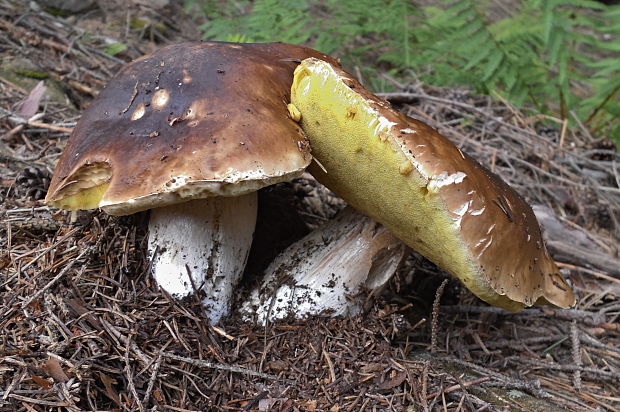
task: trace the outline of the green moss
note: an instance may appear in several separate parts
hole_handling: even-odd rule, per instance
[[[150,22],[146,21],[146,20],[134,17],[130,19],[130,28],[133,30],[141,30],[150,25]]]
[[[17,75],[21,76],[35,79],[40,80],[48,79],[50,77],[48,73],[37,71],[25,69],[15,69],[14,71]]]
[[[63,89],[63,85],[55,79],[51,73],[45,72],[43,68],[31,60],[21,57],[16,57],[8,56],[1,61],[0,66],[0,76],[27,91],[31,90],[36,86],[39,81],[44,80],[47,88],[46,95],[52,100],[64,104],[71,104],[68,100]]]
[[[122,52],[126,50],[127,49],[127,45],[123,43],[115,43],[109,45],[105,47],[103,51],[107,54],[112,55],[112,56]]]
[[[155,30],[161,33],[166,33],[166,26],[161,23],[154,23],[148,20],[143,19],[139,18],[131,18],[129,25],[132,30],[143,30],[148,29]]]
[[[60,17],[65,17],[69,16],[69,15],[68,11],[56,8],[50,7],[51,8],[46,8],[45,11],[49,14],[53,16]]]
[[[486,387],[483,385],[475,385],[468,388],[468,392],[489,403],[498,409],[514,411],[549,412],[558,410],[558,405],[546,400],[513,388],[491,387]],[[462,381],[467,381],[474,380],[483,376],[474,370],[458,363],[446,359],[434,358],[432,362],[435,367],[447,371],[453,375],[460,376]]]

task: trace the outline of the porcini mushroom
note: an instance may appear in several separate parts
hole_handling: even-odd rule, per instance
[[[280,254],[276,258],[265,271],[265,276],[261,283],[250,292],[248,299],[244,301],[239,310],[244,320],[253,320],[260,324],[290,316],[297,318],[304,318],[312,315],[351,316],[357,313],[361,307],[360,301],[355,297],[364,289],[375,291],[381,289],[394,274],[403,258],[407,247],[384,227],[348,206],[334,218],[290,246]]]
[[[349,75],[331,63],[314,58],[303,60],[295,71],[291,100],[301,115],[301,124],[310,141],[314,156],[322,166],[312,165],[310,171],[318,180],[360,211],[381,223],[407,244],[462,281],[474,294],[491,304],[515,311],[532,304],[552,304],[566,308],[574,304],[575,296],[545,248],[538,223],[529,205],[512,189],[497,176],[486,169],[429,126],[392,109],[388,103],[371,94]]]
[[[256,191],[262,187],[290,179],[301,174],[311,158],[305,137],[287,109],[293,70],[300,60],[310,56],[328,58],[307,48],[283,44],[246,44],[207,42],[181,44],[165,47],[124,67],[99,95],[82,116],[71,136],[57,165],[46,199],[48,204],[65,209],[90,209],[99,207],[111,215],[124,215],[151,209],[149,243],[153,275],[160,286],[175,296],[182,297],[198,289],[206,292],[204,300],[211,321],[216,322],[227,312],[233,288],[242,273],[251,243],[256,217]]]

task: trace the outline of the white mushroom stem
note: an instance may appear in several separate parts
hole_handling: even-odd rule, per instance
[[[250,292],[249,299],[241,305],[240,311],[245,321],[251,320],[260,324],[289,316],[300,318],[321,314],[333,316],[354,315],[361,307],[360,299],[355,299],[363,289],[376,290],[385,285],[395,272],[405,253],[407,247],[383,227],[369,218],[360,214],[349,207],[343,211],[334,219],[292,245],[279,255],[267,269],[265,277],[259,286]]]
[[[220,319],[228,314],[232,294],[242,275],[250,249],[256,222],[257,206],[257,196],[255,192],[247,195],[235,197],[215,197],[190,201],[170,206],[153,209],[150,216],[148,249],[152,267],[152,273],[159,286],[176,298],[181,298],[202,290],[206,312],[212,324],[217,323]]]

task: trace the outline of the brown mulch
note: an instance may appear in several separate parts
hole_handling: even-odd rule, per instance
[[[520,113],[505,103],[464,90],[431,88],[413,79],[402,85],[386,76],[400,92],[384,96],[411,115],[426,121],[508,181],[533,204],[542,206],[561,222],[559,235],[548,234],[551,249],[580,296],[576,309],[531,308],[515,315],[483,304],[421,257],[412,253],[383,296],[367,302],[363,315],[350,319],[317,318],[281,321],[262,328],[230,319],[214,327],[207,324],[198,299],[177,301],[160,292],[149,275],[145,252],[146,215],[111,217],[97,211],[69,213],[49,208],[41,202],[54,165],[79,114],[122,64],[167,43],[188,40],[192,22],[182,20],[178,6],[156,9],[139,2],[99,2],[107,7],[64,17],[53,16],[17,1],[0,0],[0,52],[3,62],[27,60],[34,65],[29,74],[44,74],[45,85],[58,87],[61,98],[45,100],[34,118],[22,119],[19,106],[39,79],[21,85],[3,75],[0,83],[0,411],[82,410],[153,411],[242,410],[310,411],[413,410],[463,411],[484,410],[620,410],[620,288],[618,256],[620,241],[620,158],[612,142],[590,134],[582,124]],[[262,209],[251,267],[265,267],[270,256],[330,217],[342,204],[309,177],[261,192]],[[285,225],[270,221],[281,204],[293,204]],[[123,43],[127,48],[112,57],[104,51],[112,43]]]

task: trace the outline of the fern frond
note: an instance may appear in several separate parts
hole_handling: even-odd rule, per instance
[[[185,0],[185,10],[201,10],[207,22],[199,28],[206,39],[236,41],[281,41],[308,45],[341,58],[345,66],[360,68],[362,75],[378,88],[386,87],[376,71],[386,71],[397,77],[412,69],[424,82],[444,86],[464,84],[482,92],[496,91],[516,106],[528,103],[560,115],[573,111],[600,133],[620,133],[620,85],[620,6],[607,6],[592,0],[517,0],[503,6],[510,8],[511,14],[489,17],[495,2],[488,0],[445,0],[420,8],[410,0],[238,0],[231,2],[216,0]]]

